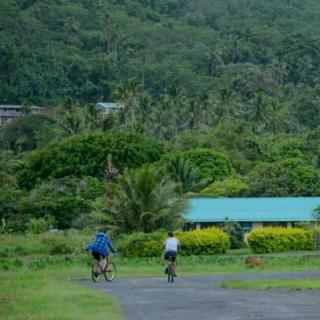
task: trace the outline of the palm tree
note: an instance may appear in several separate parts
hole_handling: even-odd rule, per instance
[[[121,84],[117,86],[114,95],[115,98],[124,104],[126,112],[130,112],[131,116],[131,124],[130,122],[131,131],[134,131],[136,126],[136,119],[135,110],[137,107],[137,100],[140,94],[140,85],[139,81],[133,78],[132,78],[128,80],[127,84]],[[126,115],[126,124],[128,128],[128,119]]]
[[[0,185],[6,185],[12,187],[17,187],[17,182],[14,176],[11,175],[3,171],[0,171]]]
[[[185,92],[182,87],[174,84],[173,83],[166,91],[162,101],[161,108],[163,114],[164,122],[166,123],[167,135],[166,139],[175,139],[180,131],[184,129],[188,124],[189,120],[187,115],[185,114],[186,108],[188,101],[186,97]]]
[[[67,113],[62,119],[59,123],[64,132],[67,136],[73,135],[81,133],[81,132],[83,128],[82,118],[79,115],[71,113]]]
[[[234,92],[227,88],[223,87],[218,89],[217,93],[212,99],[212,106],[213,106],[212,110],[213,112],[212,117],[215,124],[219,124],[221,122],[231,121],[232,120],[240,117],[242,112],[240,105],[238,101],[238,97],[234,95]]]
[[[174,181],[176,181],[179,185],[179,191],[183,194],[190,191],[196,191],[201,189],[207,185],[210,181],[210,179],[201,179],[197,171],[190,165],[189,161],[181,156],[177,155],[178,156],[171,157],[168,162],[166,166],[167,171]]]
[[[249,118],[254,121],[255,124],[257,128],[262,128],[266,126],[269,120],[270,103],[271,101],[270,97],[266,96],[264,93],[260,91],[256,93],[252,102],[252,108],[249,112]]]
[[[149,124],[150,120],[151,112],[154,107],[154,101],[153,101],[151,96],[145,93],[144,93],[139,97],[138,104],[139,118],[142,123],[146,126]]]
[[[118,183],[119,188],[114,198],[110,202],[110,211],[113,217],[113,223],[119,231],[124,232],[141,231],[146,232],[150,232],[160,228],[175,228],[180,226],[183,222],[182,214],[186,208],[186,200],[176,194],[177,185],[173,182],[160,170],[150,166],[145,166],[134,171],[126,172],[123,176],[119,178]]]
[[[6,185],[12,187],[17,187],[17,183],[16,179],[14,175],[18,170],[22,168],[23,164],[24,163],[20,160],[16,159],[15,160],[13,152],[9,151],[3,151],[0,156],[0,185]]]
[[[158,108],[151,116],[151,123],[153,123],[152,128],[151,126],[150,130],[154,136],[161,140],[165,140],[168,135],[168,126],[169,126],[167,122],[166,115],[165,111],[158,107]]]
[[[189,127],[187,128],[191,130],[196,129],[200,129],[202,121],[202,113],[201,106],[197,100],[192,99],[192,100],[189,101],[186,111],[186,121],[183,127]]]
[[[268,120],[267,127],[273,133],[275,133],[285,129],[289,126],[290,121],[289,116],[289,111],[287,107],[279,102],[278,100],[274,99],[272,99],[270,103],[270,108]]]

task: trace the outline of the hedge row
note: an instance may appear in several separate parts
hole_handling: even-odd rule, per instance
[[[222,253],[226,252],[230,247],[230,241],[228,235],[219,229],[215,228],[207,228],[209,229],[198,230],[187,232],[176,232],[175,235],[180,241],[181,245],[181,255],[206,255]],[[126,236],[117,243],[119,251],[125,256],[130,257],[148,257],[161,256],[163,244],[166,238],[166,231],[158,231],[150,234],[142,233],[136,233]]]
[[[259,254],[277,252],[291,251],[304,250],[315,250],[315,243],[312,231],[303,229],[297,228],[288,229],[279,227],[270,227],[268,228],[264,228],[257,230],[251,232],[248,237],[248,243],[253,252]]]

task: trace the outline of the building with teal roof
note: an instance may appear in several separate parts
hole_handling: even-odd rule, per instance
[[[290,227],[298,222],[313,222],[315,219],[313,215],[315,210],[320,204],[320,197],[278,197],[274,198],[270,197],[268,198],[193,198],[189,199],[190,205],[185,217],[190,225],[194,227],[199,228],[222,223],[227,220],[239,222],[247,232],[253,229],[271,225],[280,225]]]

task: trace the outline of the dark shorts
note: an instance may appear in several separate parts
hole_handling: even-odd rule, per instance
[[[106,257],[95,251],[92,251],[92,254],[95,259],[99,261],[101,261],[101,260],[106,258]]]
[[[169,260],[171,258],[172,261],[175,261],[177,256],[177,252],[175,251],[167,251],[164,256],[165,260]]]

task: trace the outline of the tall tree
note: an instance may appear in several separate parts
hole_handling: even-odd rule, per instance
[[[133,78],[130,78],[126,84],[121,84],[117,86],[115,91],[114,93],[114,97],[119,101],[124,104],[125,108],[125,110],[129,113],[131,117],[130,121],[130,125],[128,119],[127,117],[126,119],[126,124],[128,128],[129,126],[131,131],[135,131],[136,125],[136,113],[138,98],[140,94],[140,85],[139,81]]]
[[[145,166],[140,169],[125,173],[119,180],[119,188],[114,197],[110,202],[109,206],[109,210],[112,214],[113,218],[113,223],[118,230],[122,232],[128,232],[137,231],[150,232],[160,228],[177,228],[183,221],[182,214],[186,208],[186,201],[181,196],[177,196],[176,191],[176,184],[169,179],[161,171],[150,166]]]

